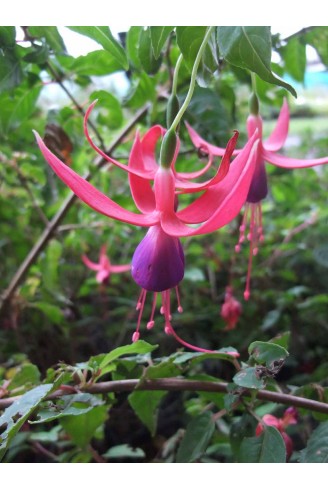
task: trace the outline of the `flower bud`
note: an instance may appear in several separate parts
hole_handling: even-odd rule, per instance
[[[180,107],[179,101],[177,96],[174,94],[172,94],[169,99],[168,102],[167,106],[166,119],[167,128],[170,128],[175,118],[179,111]]]
[[[173,160],[177,144],[177,137],[175,131],[171,129],[171,130],[167,131],[163,139],[160,152],[160,166],[164,167],[165,168],[170,168],[171,164]]]

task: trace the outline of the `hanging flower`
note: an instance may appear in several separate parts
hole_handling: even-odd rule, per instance
[[[85,265],[90,269],[97,272],[96,277],[96,282],[103,284],[107,284],[109,280],[111,274],[120,273],[125,272],[131,270],[131,264],[121,265],[112,265],[109,258],[106,253],[106,245],[103,245],[100,250],[99,258],[99,262],[97,263],[92,262],[86,255],[82,255],[82,259]]]
[[[295,159],[277,153],[283,146],[288,135],[289,123],[290,118],[288,104],[285,98],[275,127],[268,140],[263,140],[262,134],[263,122],[261,116],[257,113],[248,115],[247,124],[248,139],[252,138],[256,131],[260,140],[256,152],[256,165],[247,197],[245,207],[243,219],[240,228],[240,234],[238,243],[235,248],[237,253],[241,250],[241,246],[246,237],[250,242],[250,253],[248,265],[248,270],[244,295],[245,300],[248,300],[250,296],[250,281],[252,265],[252,257],[257,254],[259,245],[264,239],[262,220],[262,208],[261,203],[266,197],[268,193],[267,174],[266,176],[265,161],[276,166],[288,169],[295,169],[311,167],[328,163],[328,157],[313,159]],[[209,153],[214,156],[219,156],[223,154],[224,149],[211,144],[204,140],[190,125],[186,123],[189,134],[192,141],[196,148],[202,149],[205,153]],[[237,155],[243,150],[234,150],[233,155]]]
[[[297,410],[293,407],[289,407],[284,413],[282,418],[278,418],[270,414],[264,415],[262,419],[264,424],[267,425],[272,426],[279,430],[283,438],[285,443],[286,449],[287,460],[289,459],[293,451],[293,442],[289,435],[285,431],[288,426],[291,425],[297,424],[298,420],[298,415]],[[256,428],[256,436],[259,436],[263,431],[263,424],[260,422]]]
[[[196,349],[180,339],[173,329],[171,321],[170,290],[175,290],[178,300],[178,310],[183,311],[179,300],[178,285],[184,275],[184,257],[179,237],[193,236],[212,232],[224,226],[237,216],[246,199],[254,170],[258,142],[255,132],[229,169],[229,163],[236,139],[236,134],[229,143],[227,153],[223,157],[220,167],[213,178],[202,184],[196,184],[189,181],[207,170],[183,174],[175,171],[175,162],[178,154],[179,142],[178,140],[172,160],[168,166],[159,166],[155,157],[156,144],[162,137],[165,131],[159,126],[151,127],[142,139],[137,133],[131,150],[128,165],[123,164],[109,157],[92,142],[87,127],[87,121],[95,102],[86,113],[84,124],[85,134],[92,147],[105,159],[128,173],[131,193],[135,204],[140,213],[131,212],[123,208],[90,184],[54,155],[46,146],[39,135],[35,133],[38,145],[44,157],[55,173],[79,198],[97,212],[116,220],[150,229],[136,250],[132,260],[132,277],[142,289],[137,306],[139,313],[137,329],[133,335],[133,341],[138,340],[142,314],[148,290],[154,293],[153,306],[148,328],[153,327],[157,293],[161,293],[162,304],[161,311],[165,319],[165,332],[173,335],[184,345]],[[177,194],[179,192],[190,192],[205,191],[194,202],[181,210],[177,210]],[[206,351],[200,347],[195,350]]]
[[[225,330],[232,330],[235,328],[240,316],[242,312],[242,307],[240,303],[233,295],[233,290],[231,286],[227,286],[224,301],[221,308],[221,317],[226,321],[226,325]]]

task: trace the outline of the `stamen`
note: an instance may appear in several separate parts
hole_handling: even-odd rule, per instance
[[[137,325],[136,331],[133,333],[132,338],[132,342],[136,342],[140,337],[140,333],[139,333],[142,315],[146,298],[147,294],[147,290],[142,289],[141,293],[138,300],[137,307],[137,311],[139,310],[138,320]]]
[[[155,309],[156,309],[157,294],[158,293],[154,292],[152,306],[151,314],[150,319],[147,324],[147,326],[146,326],[148,330],[152,329],[155,323],[154,320]]]
[[[244,299],[247,301],[250,297],[250,285],[252,266],[252,258],[257,255],[259,248],[259,244],[263,242],[264,239],[262,221],[262,214],[261,201],[254,203],[246,203],[245,210],[241,226],[240,227],[240,233],[238,243],[235,247],[236,253],[240,252],[242,243],[245,242],[246,230],[249,225],[249,231],[246,238],[250,241],[250,249],[248,261],[248,267],[246,281],[246,285],[244,293]]]
[[[175,287],[175,288],[178,305],[178,308],[177,309],[179,313],[182,313],[183,312],[183,308],[180,301],[180,296],[178,286]]]
[[[165,290],[167,291],[162,292],[162,303],[164,311],[165,325],[164,330],[166,334],[170,335],[171,333],[172,327],[171,323],[172,317],[170,311],[170,290]]]

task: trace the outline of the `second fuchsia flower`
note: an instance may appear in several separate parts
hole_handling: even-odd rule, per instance
[[[152,312],[147,325],[150,329],[154,324],[157,294],[161,293],[161,311],[165,319],[165,332],[174,335],[183,345],[194,348],[179,338],[172,327],[171,314],[170,291],[174,288],[178,299],[178,311],[182,311],[179,298],[178,285],[184,276],[184,254],[179,238],[214,232],[228,223],[237,216],[246,199],[256,164],[258,140],[256,131],[230,167],[230,159],[236,143],[237,134],[231,139],[223,156],[221,164],[215,176],[201,185],[190,180],[202,175],[212,163],[211,159],[200,172],[180,173],[175,170],[175,163],[179,149],[178,139],[174,155],[167,166],[159,166],[156,160],[156,145],[165,132],[161,126],[152,126],[141,140],[137,132],[131,151],[128,165],[123,164],[105,154],[93,143],[88,132],[87,121],[94,104],[86,112],[84,128],[86,136],[92,147],[108,161],[122,169],[128,173],[131,193],[135,204],[140,213],[131,212],[120,206],[93,186],[55,156],[46,146],[39,135],[35,132],[38,145],[46,160],[56,174],[79,198],[96,211],[113,219],[139,226],[148,228],[148,232],[135,251],[132,261],[132,275],[135,281],[142,289],[137,306],[139,313],[137,328],[133,335],[133,341],[138,340],[143,308],[148,290],[154,293]],[[202,195],[185,208],[178,210],[177,193],[192,193],[203,191]],[[206,349],[196,348],[202,352]]]
[[[90,269],[97,272],[96,277],[97,282],[103,284],[107,284],[109,280],[111,274],[122,273],[131,270],[131,264],[119,265],[112,265],[108,256],[106,252],[106,245],[103,245],[100,250],[99,259],[99,263],[92,262],[86,255],[82,255],[82,259],[85,265]]]
[[[264,415],[262,419],[264,424],[259,423],[256,429],[256,436],[259,436],[263,431],[263,425],[267,425],[272,426],[278,429],[284,440],[285,445],[286,449],[286,457],[287,461],[288,461],[293,451],[293,442],[289,435],[286,432],[286,428],[290,425],[297,424],[298,420],[298,412],[294,407],[290,407],[286,409],[282,417],[278,418],[270,414]]]
[[[250,242],[250,252],[246,285],[244,293],[245,300],[248,300],[250,296],[250,280],[252,264],[252,256],[257,254],[259,245],[264,239],[262,219],[262,208],[261,204],[262,200],[266,198],[268,193],[268,186],[265,165],[265,161],[276,166],[288,169],[297,169],[310,167],[328,163],[328,156],[323,158],[313,159],[295,159],[277,153],[283,146],[288,135],[289,123],[290,118],[288,104],[286,100],[284,100],[275,128],[267,140],[263,140],[262,134],[263,124],[262,118],[258,113],[258,102],[255,95],[253,97],[254,107],[255,105],[254,113],[249,115],[247,121],[247,129],[249,141],[257,131],[259,142],[256,149],[256,165],[247,197],[243,219],[240,228],[240,234],[238,243],[236,246],[236,252],[239,252],[242,244],[247,236]],[[213,156],[219,156],[223,154],[224,149],[210,144],[201,137],[191,126],[187,124],[189,134],[194,145]],[[243,150],[235,150],[233,155],[238,155]]]

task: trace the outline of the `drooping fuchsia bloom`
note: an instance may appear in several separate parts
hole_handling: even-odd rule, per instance
[[[289,407],[284,413],[282,418],[278,418],[270,414],[264,415],[262,419],[264,424],[277,428],[281,434],[284,440],[286,448],[286,452],[287,460],[289,459],[293,451],[293,442],[289,435],[286,433],[285,429],[290,425],[297,424],[298,420],[298,415],[297,410],[293,407]],[[256,429],[256,436],[259,436],[263,431],[263,424],[259,423]]]
[[[112,265],[109,258],[106,253],[106,245],[103,245],[100,250],[99,258],[99,262],[97,263],[92,262],[86,255],[82,255],[82,259],[85,265],[90,269],[97,272],[96,277],[96,282],[103,284],[107,284],[109,280],[111,274],[120,273],[131,270],[131,264],[119,265]]]
[[[224,330],[233,330],[235,327],[242,312],[242,307],[240,303],[233,295],[233,290],[231,286],[227,286],[224,301],[221,307],[221,317],[225,320],[227,324]]]
[[[111,218],[127,223],[148,228],[148,231],[134,253],[132,261],[132,275],[136,283],[142,288],[137,307],[139,314],[137,328],[132,337],[133,342],[138,340],[143,308],[148,290],[154,293],[151,316],[146,328],[153,328],[157,294],[161,293],[162,304],[161,311],[165,319],[165,332],[172,335],[184,345],[200,351],[208,351],[190,345],[180,339],[173,329],[171,322],[171,311],[170,294],[172,288],[176,291],[178,302],[178,311],[182,311],[179,299],[178,286],[184,275],[184,254],[179,238],[213,232],[224,226],[237,216],[246,199],[255,166],[258,141],[256,132],[250,139],[230,167],[230,157],[235,147],[236,135],[229,143],[219,169],[213,178],[202,184],[197,184],[189,181],[203,174],[210,165],[211,161],[199,172],[179,173],[174,169],[179,147],[178,142],[174,156],[168,166],[159,166],[156,160],[155,150],[157,142],[162,138],[164,131],[160,126],[151,127],[142,139],[136,134],[130,154],[128,165],[123,164],[105,154],[91,140],[87,127],[87,121],[95,102],[86,113],[84,124],[85,134],[92,147],[109,162],[129,173],[130,189],[134,202],[140,213],[131,212],[123,208],[93,186],[55,156],[46,146],[39,135],[35,133],[38,145],[44,157],[55,173],[79,198],[96,211]],[[177,210],[177,192],[192,192],[205,191],[195,201],[181,210]]]
[[[262,220],[262,210],[261,203],[266,197],[268,193],[267,174],[266,176],[265,161],[276,166],[288,169],[296,169],[310,167],[328,163],[328,157],[313,159],[295,159],[277,153],[283,146],[288,135],[289,121],[290,118],[288,104],[285,98],[275,128],[268,139],[264,141],[262,137],[263,120],[259,114],[249,114],[247,121],[247,126],[248,138],[252,137],[257,130],[260,141],[257,147],[256,163],[256,167],[247,197],[243,219],[240,228],[240,234],[238,243],[235,248],[238,253],[241,248],[241,244],[245,241],[247,229],[248,229],[247,237],[250,242],[250,252],[246,285],[244,293],[245,300],[248,300],[250,296],[250,279],[252,264],[252,256],[257,254],[259,245],[264,239]],[[193,143],[197,148],[201,148],[205,152],[209,152],[214,156],[219,156],[223,154],[224,149],[210,144],[201,137],[191,126],[187,124],[189,134]],[[243,150],[235,150],[233,155],[237,155]]]

